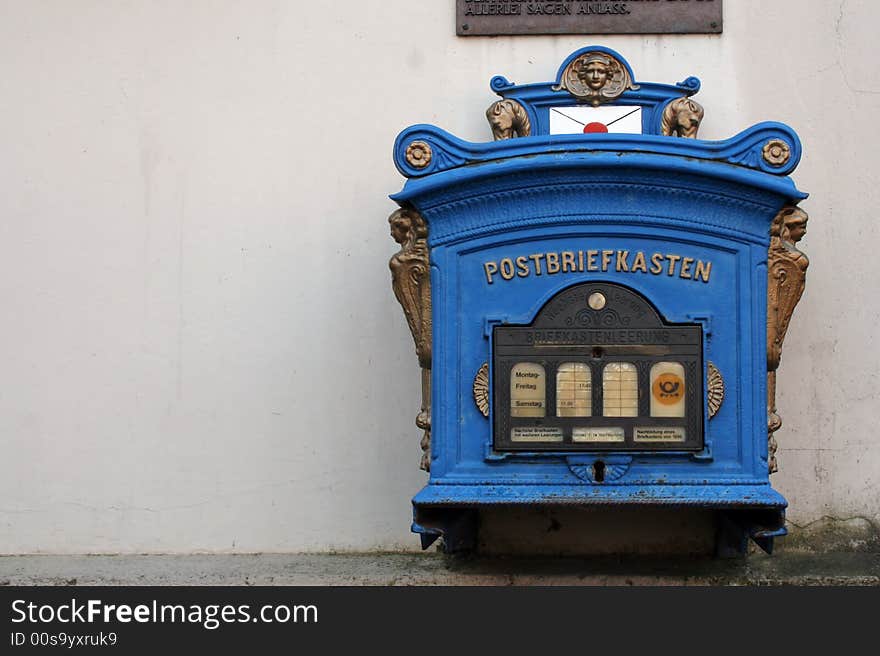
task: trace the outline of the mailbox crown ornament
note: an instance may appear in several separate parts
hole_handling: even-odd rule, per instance
[[[788,177],[801,159],[801,142],[789,126],[765,121],[721,142],[697,138],[706,112],[693,98],[701,84],[694,76],[674,85],[639,81],[622,55],[601,46],[587,46],[568,56],[551,82],[517,85],[498,75],[489,84],[500,97],[485,111],[493,141],[470,144],[434,126],[419,124],[403,130],[394,144],[394,162],[408,182],[392,199],[402,207],[388,219],[399,250],[391,259],[392,285],[412,333],[422,374],[422,404],[415,423],[424,431],[422,468],[431,472],[427,486],[414,497],[414,529],[425,548],[442,535],[447,552],[475,547],[479,512],[492,504],[625,504],[706,507],[719,516],[718,553],[744,553],[748,537],[769,552],[775,538],[784,535],[785,499],[770,486],[769,474],[776,470],[776,372],[792,313],[803,292],[808,259],[796,246],[806,231],[806,213],[796,205],[806,197]]]
[[[558,84],[550,88],[555,91],[565,89],[580,101],[589,103],[594,106],[611,102],[618,99],[624,91],[639,89],[632,81],[632,73],[627,64],[607,49],[588,50],[566,60],[558,77]]]

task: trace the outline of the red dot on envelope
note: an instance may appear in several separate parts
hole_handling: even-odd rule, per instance
[[[608,129],[606,125],[602,123],[598,122],[593,122],[586,124],[583,130],[584,133],[608,133]]]

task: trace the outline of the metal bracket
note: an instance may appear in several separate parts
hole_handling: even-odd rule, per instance
[[[443,538],[441,549],[445,553],[460,553],[473,551],[476,547],[479,524],[479,512],[474,508],[461,508],[414,506],[412,531],[420,535],[422,549],[425,550],[439,538]]]

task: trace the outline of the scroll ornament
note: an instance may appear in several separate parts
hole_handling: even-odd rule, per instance
[[[809,262],[808,257],[795,246],[806,233],[808,214],[797,206],[787,206],[776,216],[771,226],[771,237],[768,255],[767,363],[768,369],[767,387],[768,421],[768,467],[771,474],[779,470],[776,458],[777,444],[774,434],[783,424],[776,410],[776,372],[780,363],[782,345],[794,310],[805,289],[805,277]]]
[[[422,216],[412,209],[404,208],[391,213],[389,221],[392,238],[402,247],[391,258],[389,264],[391,270],[393,291],[402,308],[414,340],[416,352],[421,370],[421,387],[422,395],[421,408],[416,418],[416,426],[424,431],[420,445],[422,449],[421,468],[426,471],[430,471],[432,333],[431,297],[429,252],[427,242],[428,228]]]

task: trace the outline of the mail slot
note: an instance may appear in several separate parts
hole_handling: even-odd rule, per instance
[[[481,510],[497,505],[626,505],[713,509],[719,519],[719,553],[743,553],[749,537],[767,551],[784,531],[785,500],[769,483],[776,466],[774,434],[781,425],[775,402],[775,373],[789,321],[803,288],[807,259],[796,247],[806,228],[806,214],[796,205],[806,197],[789,178],[802,153],[795,131],[781,123],[763,122],[721,142],[696,137],[705,112],[693,98],[701,84],[692,76],[677,84],[641,82],[619,52],[590,45],[569,55],[549,82],[516,85],[499,75],[489,85],[500,97],[485,111],[493,141],[470,144],[432,125],[415,125],[401,132],[394,145],[394,162],[407,181],[393,198],[401,207],[389,218],[392,236],[400,247],[390,261],[392,285],[411,331],[422,372],[422,403],[416,415],[429,483],[413,498],[414,527],[425,547],[441,536],[449,552],[475,546]]]

